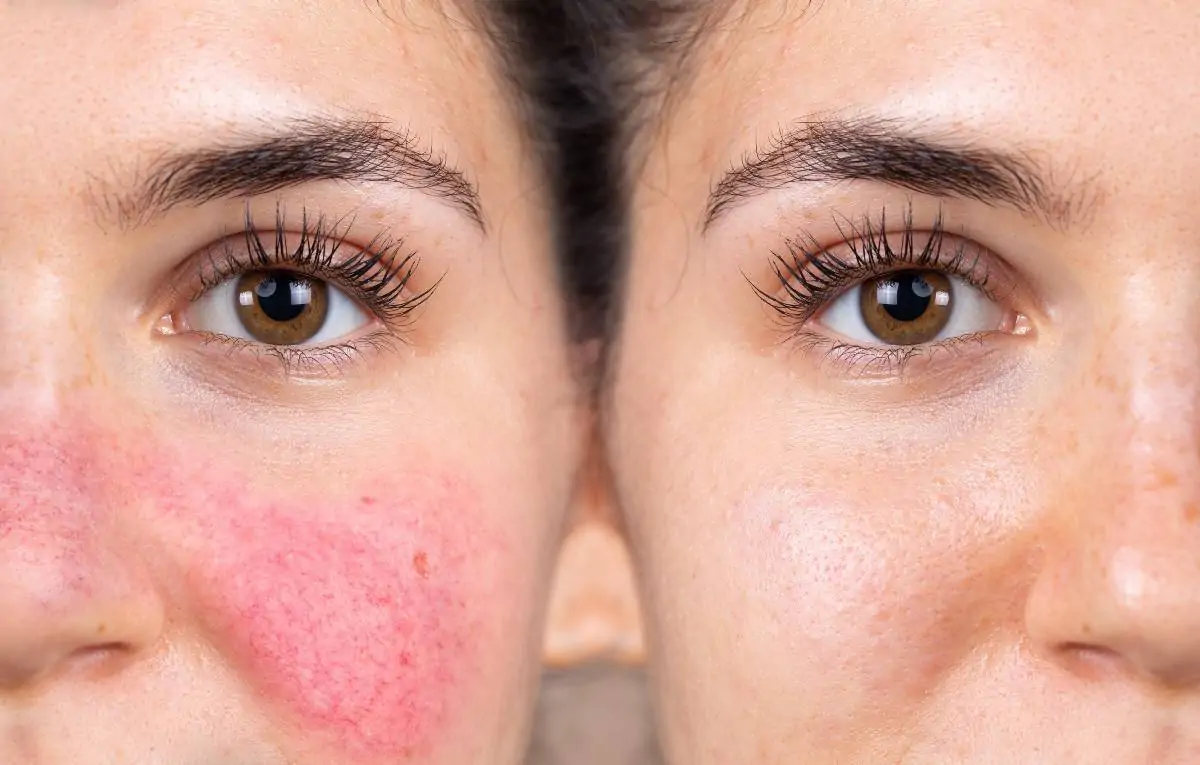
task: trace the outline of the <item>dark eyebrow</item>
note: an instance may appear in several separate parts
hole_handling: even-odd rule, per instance
[[[483,229],[484,221],[479,193],[469,179],[440,156],[422,147],[411,133],[390,129],[385,122],[318,118],[306,118],[286,122],[268,132],[232,136],[207,147],[170,153],[151,162],[149,170],[139,176],[131,191],[116,191],[113,184],[105,184],[103,194],[93,194],[95,203],[123,229],[139,226],[181,204],[197,205],[219,199],[252,197],[311,182],[329,180],[394,183],[425,192],[450,204]]]
[[[934,196],[971,199],[993,205],[1005,205],[1036,216],[1061,229],[1086,216],[1096,194],[1086,186],[1067,196],[1053,190],[1046,173],[1028,154],[992,150],[949,135],[924,135],[905,123],[892,119],[865,118],[852,120],[819,120],[802,122],[726,173],[710,193],[703,223],[704,230],[743,200],[794,184],[856,180],[875,181]]]

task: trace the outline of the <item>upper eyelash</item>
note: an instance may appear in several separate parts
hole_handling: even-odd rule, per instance
[[[896,234],[887,232],[887,210],[880,212],[877,223],[867,216],[858,225],[846,218],[834,220],[841,242],[833,247],[823,247],[811,236],[805,235],[786,241],[787,253],[773,253],[772,269],[781,286],[781,295],[753,286],[759,297],[790,324],[797,326],[807,321],[845,288],[904,266],[939,270],[955,273],[990,296],[989,273],[979,256],[969,257],[967,242],[960,242],[949,252],[945,252],[945,229],[940,211],[928,231],[928,237],[918,250],[914,237],[917,233],[910,206],[904,214],[899,248],[892,247]],[[833,251],[837,248],[846,248],[850,257],[841,257]]]
[[[291,246],[283,208],[278,205],[271,246],[266,245],[247,205],[242,236],[245,245],[244,252],[230,243],[209,253],[209,267],[200,276],[200,288],[194,298],[216,287],[228,279],[256,269],[293,269],[321,279],[337,283],[388,324],[401,323],[431,296],[437,283],[416,294],[406,295],[409,283],[419,264],[416,252],[405,252],[403,240],[377,235],[364,247],[348,245],[344,235],[353,225],[353,219],[330,220],[322,214],[311,220],[307,210],[303,210],[298,242]],[[339,254],[348,246],[356,250],[346,258]]]

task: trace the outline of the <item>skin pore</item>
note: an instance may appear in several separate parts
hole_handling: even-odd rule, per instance
[[[1200,518],[1197,316],[1197,99],[1200,16],[1188,3],[892,2],[768,2],[736,4],[699,39],[659,121],[646,124],[633,199],[633,244],[607,405],[609,453],[638,571],[666,758],[681,765],[794,763],[1190,763],[1200,758]]]
[[[0,102],[9,116],[0,127],[0,328],[0,675],[0,761],[50,763],[519,763],[530,724],[546,593],[582,453],[585,425],[552,252],[539,156],[525,137],[488,37],[471,16],[446,3],[149,2],[9,3],[0,12]]]

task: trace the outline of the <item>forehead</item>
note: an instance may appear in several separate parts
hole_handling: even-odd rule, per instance
[[[740,133],[761,131],[764,122],[793,120],[805,115],[859,109],[916,116],[954,114],[954,119],[981,124],[1005,119],[1037,104],[1039,121],[1057,120],[1064,127],[1087,129],[1102,112],[1106,118],[1133,118],[1112,112],[1111,93],[1124,92],[1166,111],[1193,97],[1192,77],[1180,78],[1176,74],[1200,69],[1200,11],[1184,2],[1111,0],[1088,2],[1043,2],[1039,0],[860,0],[750,0],[733,7],[723,23],[712,26],[694,60],[689,92],[679,101],[710,109],[715,99],[737,107],[724,113],[754,114],[754,126],[727,124]]]
[[[389,120],[468,167],[476,163],[496,141],[515,140],[500,92],[500,78],[485,35],[474,17],[446,0],[213,0],[118,0],[102,3],[20,1],[0,5],[0,72],[0,103],[19,109],[24,118],[0,125],[0,133],[38,130],[48,155],[58,152],[80,165],[110,164],[182,143],[199,142],[215,130],[269,128],[271,121],[299,114],[327,114]],[[477,128],[481,114],[496,111],[487,137]]]
[[[676,142],[682,136],[701,146],[705,157],[722,166],[794,121],[819,115],[853,116],[863,113],[936,123],[939,128],[979,130],[1016,143],[1040,144],[1049,136],[1069,136],[1078,144],[1105,132],[1142,131],[1146,125],[1180,121],[1179,109],[1194,109],[1194,77],[1178,75],[1200,70],[1200,10],[1185,2],[1140,3],[1129,0],[1047,3],[1035,0],[776,0],[746,0],[733,6],[721,22],[710,26],[691,58],[687,85],[676,96],[666,129]]]

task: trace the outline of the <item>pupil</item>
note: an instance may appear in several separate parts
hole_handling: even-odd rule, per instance
[[[921,317],[928,310],[934,291],[933,287],[917,272],[904,272],[895,275],[893,278],[880,282],[877,287],[877,299],[889,316],[899,322],[911,322]]]
[[[274,322],[284,323],[297,319],[307,308],[310,301],[311,290],[307,280],[287,273],[279,272],[266,275],[254,290],[262,313]]]

